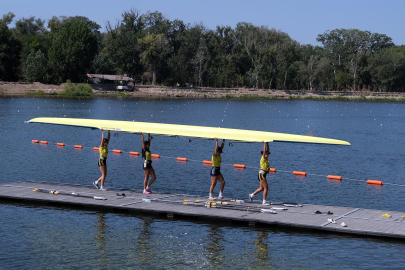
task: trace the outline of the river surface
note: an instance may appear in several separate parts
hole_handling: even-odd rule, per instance
[[[378,103],[294,101],[168,100],[127,100],[103,98],[89,99],[30,98],[0,98],[0,152],[2,156],[0,182],[42,181],[89,185],[101,175],[96,162],[99,154],[90,149],[100,143],[101,131],[73,127],[23,123],[35,117],[66,117],[137,121],[195,125],[269,131],[304,135],[311,131],[316,136],[350,141],[351,146],[343,146],[285,143],[271,143],[270,166],[278,170],[276,174],[269,175],[269,200],[390,210],[405,212],[405,141],[405,103]],[[136,216],[52,207],[2,203],[0,207],[0,269],[200,269],[384,269],[402,269],[405,265],[405,244],[400,241],[346,236],[324,233],[313,233],[290,230],[224,225],[220,223],[161,219],[148,216]],[[191,140],[186,138],[154,137],[150,150],[163,157],[152,162],[158,177],[151,190],[165,192],[207,195],[210,184],[209,167],[202,164],[201,160],[210,160],[216,143],[205,140]],[[227,142],[222,155],[223,165],[221,169],[226,181],[225,197],[244,198],[258,187],[257,172],[262,144],[235,143],[231,147]],[[140,157],[112,153],[111,149],[120,149],[125,152],[141,150],[141,136],[133,134],[111,134],[106,187],[141,189],[143,181],[142,161]],[[367,186],[366,179],[384,180],[384,186]],[[326,180],[328,174],[344,176],[341,182]],[[294,170],[308,172],[308,176],[304,178],[291,175]],[[247,170],[235,169],[228,164],[247,164]],[[48,145],[32,144],[33,139],[50,141]],[[176,162],[175,157],[185,157],[196,161]],[[84,149],[79,150],[72,148],[76,144],[84,145]],[[66,143],[66,147],[55,147],[56,142]]]

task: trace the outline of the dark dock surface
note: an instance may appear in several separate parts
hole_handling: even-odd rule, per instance
[[[47,205],[65,206],[116,212],[163,215],[169,218],[191,218],[207,220],[215,220],[240,223],[252,226],[258,224],[263,225],[304,229],[319,231],[326,231],[358,235],[394,238],[405,238],[405,212],[400,212],[346,207],[274,202],[269,206],[262,206],[260,201],[239,200],[230,198],[210,200],[206,197],[183,194],[154,193],[147,195],[138,190],[128,190],[111,188],[106,191],[101,191],[92,186],[42,182],[26,181],[0,184],[0,200]]]

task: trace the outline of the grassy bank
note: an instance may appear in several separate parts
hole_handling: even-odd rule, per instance
[[[157,99],[224,99],[247,100],[303,100],[326,101],[366,102],[405,102],[405,96],[400,93],[394,93],[392,95],[387,96],[388,93],[383,93],[379,96],[375,93],[370,93],[369,96],[363,95],[356,95],[356,93],[336,93],[332,92],[314,93],[286,91],[279,90],[270,92],[257,91],[256,93],[246,93],[222,89],[217,90],[213,89],[208,93],[202,93],[198,90],[188,90],[187,93],[182,89],[175,89],[147,88],[147,90],[141,88],[133,92],[102,91],[98,90],[93,91],[92,87],[87,84],[73,84],[68,82],[64,85],[63,90],[49,91],[45,91],[41,89],[34,91],[30,90],[23,94],[14,95],[6,91],[2,91],[1,95],[6,96],[60,97],[69,98],[90,98],[95,97],[118,98],[127,98],[136,99],[140,98]]]

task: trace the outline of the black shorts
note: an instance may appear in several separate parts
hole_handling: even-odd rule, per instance
[[[152,168],[152,161],[150,160],[145,160],[143,163],[143,170],[147,170]]]
[[[259,171],[258,175],[258,179],[259,181],[263,180],[267,180],[266,179],[267,172],[261,173]]]
[[[221,167],[212,167],[211,172],[210,170],[210,175],[213,176],[217,176],[221,175],[220,168]]]
[[[103,158],[99,158],[98,162],[98,166],[100,166],[98,167],[107,166],[106,159],[107,158],[101,159]]]

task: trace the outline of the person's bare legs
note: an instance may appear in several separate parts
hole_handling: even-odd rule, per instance
[[[150,175],[151,175],[152,178],[151,179],[148,185],[147,183],[147,186],[151,187],[152,183],[154,182],[156,178],[154,169],[152,168],[148,170]]]
[[[221,173],[218,177],[218,181],[221,183],[220,190],[221,194],[223,191],[225,186],[225,182],[224,178],[222,174]]]
[[[208,193],[212,194],[217,182],[218,178],[218,176],[211,176],[211,181],[212,181],[210,189],[210,192]]]
[[[145,174],[144,183],[144,191],[146,189],[149,176],[149,170],[144,170],[144,176]]]

